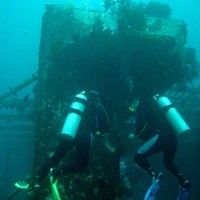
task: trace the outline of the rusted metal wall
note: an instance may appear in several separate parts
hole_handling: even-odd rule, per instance
[[[54,150],[58,142],[59,135],[70,103],[74,94],[79,91],[94,89],[106,94],[112,111],[111,119],[112,123],[112,134],[106,138],[98,138],[94,141],[90,165],[86,171],[80,174],[72,175],[59,179],[59,186],[62,198],[73,199],[120,199],[125,191],[119,182],[119,158],[121,153],[119,150],[119,142],[120,138],[122,121],[128,112],[127,103],[132,96],[148,95],[157,92],[163,91],[174,83],[181,80],[184,74],[184,62],[185,24],[179,21],[154,18],[144,19],[144,27],[135,27],[131,24],[123,22],[123,12],[116,13],[115,17],[103,12],[76,9],[71,5],[61,6],[47,5],[46,11],[43,17],[39,58],[38,84],[37,103],[37,110],[35,150],[35,159],[34,164],[35,168],[41,165],[51,154]],[[48,178],[44,185],[44,189],[41,193],[41,199],[51,194],[50,190],[46,190]]]

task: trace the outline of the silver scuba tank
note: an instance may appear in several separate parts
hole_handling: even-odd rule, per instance
[[[161,96],[157,95],[153,97],[157,102],[157,104],[159,108],[164,114],[170,125],[171,125],[175,132],[179,134],[179,135],[185,132],[190,130],[190,127],[188,125],[171,102],[167,97],[163,96]]]
[[[70,110],[66,118],[63,128],[61,132],[61,136],[69,140],[73,140],[75,137],[77,133],[82,117],[82,115],[84,112],[87,101],[87,97],[83,94],[85,93],[81,93],[76,95],[74,101],[71,105]]]

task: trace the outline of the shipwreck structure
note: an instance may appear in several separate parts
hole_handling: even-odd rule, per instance
[[[123,195],[128,191],[120,183],[120,155],[124,152],[120,147],[121,128],[122,122],[128,111],[128,103],[131,98],[146,95],[150,95],[155,93],[162,93],[175,83],[182,82],[188,78],[188,74],[194,73],[194,67],[185,61],[186,24],[182,21],[156,17],[146,16],[144,6],[140,5],[112,5],[106,12],[102,11],[97,11],[75,8],[71,3],[63,6],[51,5],[46,5],[46,11],[43,16],[39,57],[38,83],[38,87],[36,107],[37,111],[36,122],[36,130],[34,168],[40,166],[52,153],[57,145],[60,132],[70,104],[73,97],[76,92],[84,90],[97,90],[107,95],[107,99],[112,109],[111,115],[112,129],[112,133],[106,137],[98,138],[94,141],[90,164],[88,169],[80,174],[71,174],[66,177],[59,179],[59,190],[62,199],[83,200],[81,199],[94,200],[105,200],[123,199]],[[44,197],[51,196],[51,191],[47,186],[49,181],[47,178],[43,184],[39,199],[45,199]],[[73,148],[70,154],[61,162],[70,162],[73,157]],[[138,190],[142,195],[144,188]]]

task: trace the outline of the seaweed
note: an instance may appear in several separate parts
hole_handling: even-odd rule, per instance
[[[123,33],[131,30],[134,31],[141,31],[145,29],[146,25],[145,7],[143,3],[137,4],[129,2],[128,3],[124,3],[119,5],[118,9],[116,12],[117,23],[118,31],[119,33]]]
[[[146,6],[145,11],[146,9],[146,13],[148,16],[157,17],[166,18],[170,18],[170,16],[172,12],[172,11],[169,5],[164,3],[161,3],[157,1],[150,1]]]

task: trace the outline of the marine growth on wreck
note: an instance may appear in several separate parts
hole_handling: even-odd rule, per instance
[[[175,83],[188,79],[188,74],[196,75],[195,66],[188,57],[193,55],[185,46],[187,34],[186,25],[183,21],[170,19],[171,9],[166,5],[153,3],[145,4],[137,4],[129,0],[120,1],[104,0],[104,10],[90,10],[82,8],[76,8],[71,4],[61,5],[46,5],[46,12],[43,14],[39,58],[37,106],[34,170],[43,164],[47,158],[51,156],[58,142],[59,135],[71,101],[75,93],[84,90],[97,90],[107,95],[106,100],[111,105],[112,113],[111,117],[112,131],[107,137],[98,138],[94,141],[89,168],[84,172],[77,174],[71,174],[58,180],[58,188],[61,199],[82,200],[122,199],[127,190],[120,182],[120,156],[123,150],[119,147],[120,142],[122,121],[128,111],[127,102],[133,97],[163,92]],[[51,199],[52,196],[48,177],[42,184],[39,199]],[[73,162],[73,149],[63,162]]]

